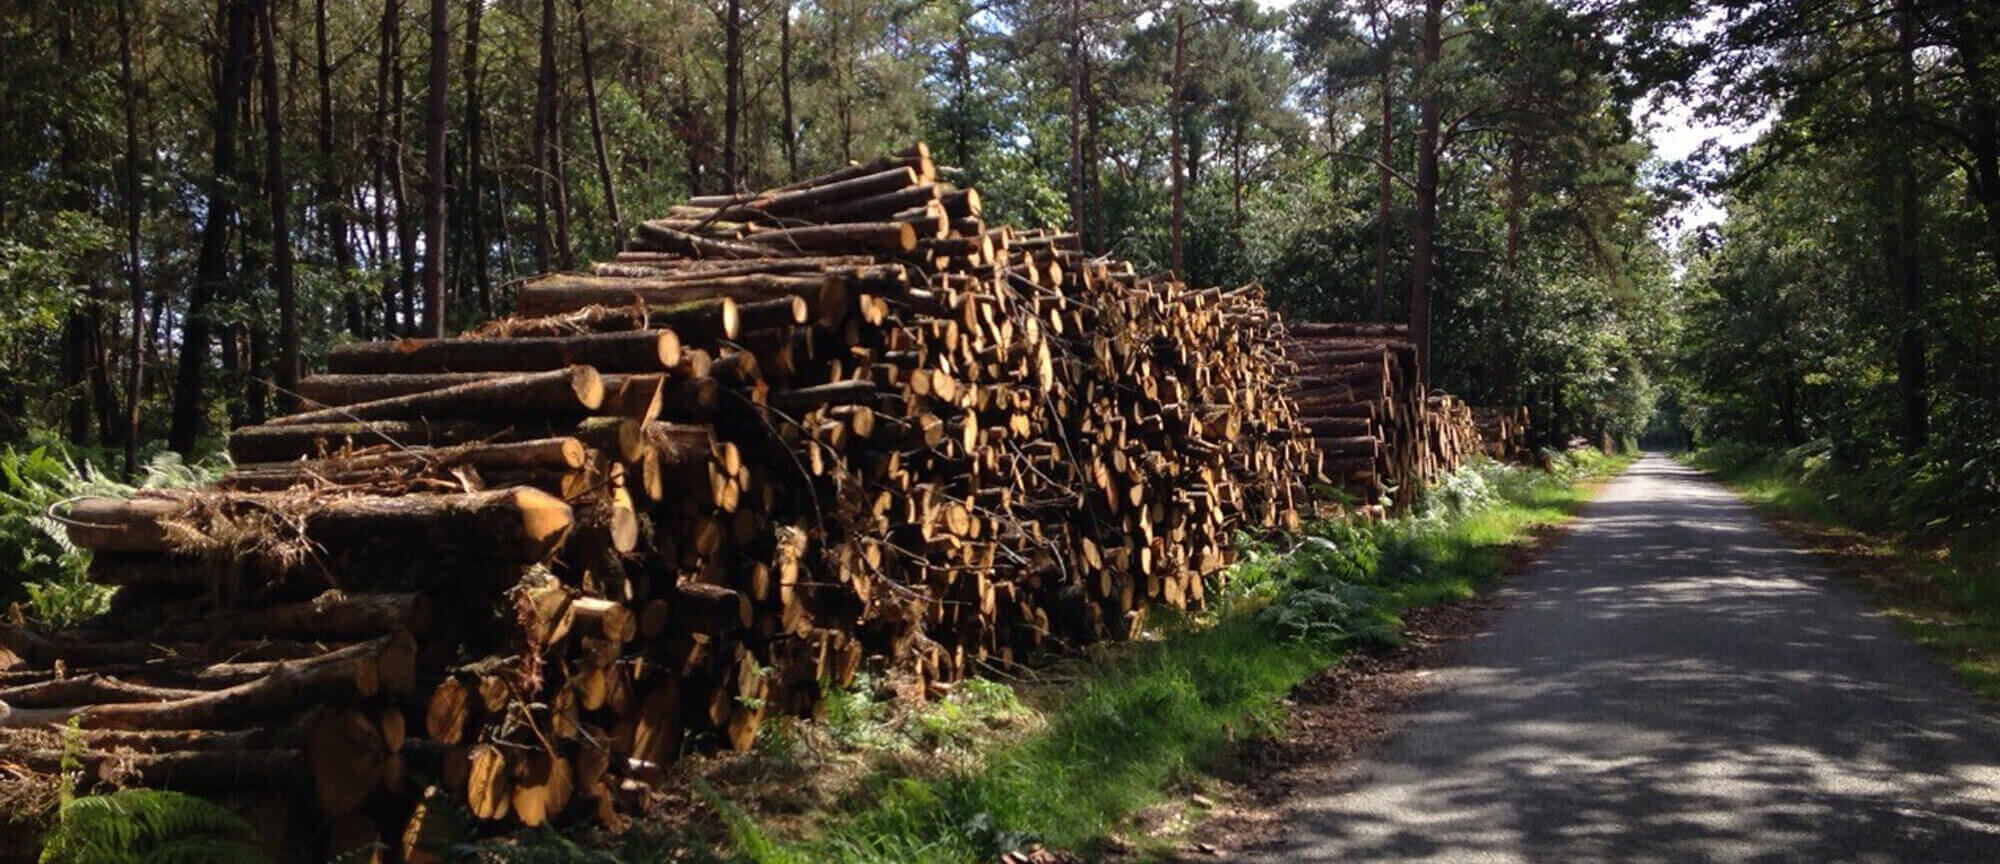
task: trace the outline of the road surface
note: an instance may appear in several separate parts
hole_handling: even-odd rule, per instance
[[[1392,722],[1392,732],[1344,771],[1338,784],[1296,804],[1283,835],[1261,853],[1267,862],[1982,862],[2000,862],[2000,728],[1994,714],[1843,584],[1769,528],[1723,488],[1667,458],[1652,454],[1612,482],[1539,564],[1498,593],[1503,608]]]

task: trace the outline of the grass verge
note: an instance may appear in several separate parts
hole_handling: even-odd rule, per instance
[[[774,837],[748,819],[729,819],[740,861],[944,864],[987,862],[1038,843],[1096,858],[1123,818],[1160,800],[1167,788],[1196,780],[1240,738],[1276,730],[1290,689],[1360,645],[1399,638],[1402,610],[1467,598],[1506,569],[1509,550],[1538,528],[1562,521],[1590,496],[1590,481],[1623,467],[1624,460],[1577,454],[1559,457],[1553,473],[1488,465],[1456,474],[1430,495],[1421,515],[1371,527],[1327,522],[1281,545],[1253,544],[1231,575],[1230,588],[1213,611],[1201,617],[1162,622],[1150,641],[1103,647],[1018,688],[1040,722],[932,771],[903,766],[867,775],[842,797],[848,804],[789,837]]]
[[[1994,537],[1993,524],[1955,524],[1898,504],[1905,497],[1892,487],[1907,483],[1902,466],[1884,466],[1874,471],[1838,470],[1814,454],[1724,444],[1683,456],[1685,460],[1724,483],[1782,531],[1832,562],[1838,570],[1869,593],[1879,608],[1905,633],[1949,665],[1967,687],[2000,704],[2000,538]]]

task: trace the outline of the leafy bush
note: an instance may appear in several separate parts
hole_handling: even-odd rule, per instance
[[[107,609],[112,589],[89,582],[85,575],[90,553],[71,544],[62,523],[52,515],[63,503],[80,496],[128,496],[140,489],[177,488],[200,484],[220,475],[221,465],[183,464],[177,455],[167,451],[153,458],[136,487],[116,480],[94,464],[57,448],[43,446],[23,451],[10,447],[0,450],[0,599],[24,598],[29,616],[53,626],[68,626]]]
[[[1288,638],[1338,643],[1354,641],[1376,643],[1395,641],[1402,625],[1375,584],[1381,575],[1379,529],[1343,520],[1330,520],[1314,524],[1292,548],[1281,552],[1265,547],[1252,547],[1231,578],[1244,581],[1238,596],[1257,596],[1270,600],[1258,614],[1260,619]]]
[[[42,864],[229,864],[233,862],[260,864],[267,860],[250,844],[255,832],[240,816],[202,799],[166,790],[130,789],[109,794],[66,798],[59,812],[57,826],[43,838]]]

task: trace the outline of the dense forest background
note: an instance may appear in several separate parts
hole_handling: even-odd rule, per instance
[[[1543,443],[1604,435],[1679,443],[1730,438],[1813,448],[1850,462],[1909,457],[1992,484],[2000,450],[2000,3],[1777,1],[1745,5],[1682,0],[1303,0],[1280,9],[1242,2],[1087,0],[0,0],[0,439],[67,442],[87,454],[208,453],[228,427],[267,417],[328,346],[347,339],[448,332],[507,310],[516,280],[610,254],[631,225],[692,194],[761,188],[925,139],[956,180],[985,192],[991,222],[1067,226],[1088,246],[1211,285],[1259,281],[1296,318],[1429,320],[1433,384],[1480,404],[1530,404]],[[1654,156],[1635,106],[1683,105],[1682,117],[1759,131],[1752,143],[1670,163]],[[1721,203],[1728,217],[1716,224],[1681,223],[1696,198]]]

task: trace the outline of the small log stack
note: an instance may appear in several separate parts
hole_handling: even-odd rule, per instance
[[[512,316],[458,338],[341,345],[301,387],[307,410],[231,436],[237,467],[215,489],[78,502],[66,515],[77,544],[96,550],[92,578],[123,587],[109,615],[62,634],[0,625],[0,742],[15,761],[53,766],[48,723],[77,718],[92,771],[146,784],[301,803],[265,821],[266,841],[296,857],[328,856],[378,840],[404,861],[437,861],[462,806],[484,831],[590,819],[614,824],[645,805],[652,786],[692,740],[747,749],[768,715],[814,713],[825,686],[845,686],[866,662],[934,694],[966,674],[1142,629],[1148,608],[1198,608],[1230,562],[1234,532],[1295,526],[1320,458],[1285,389],[1294,376],[1282,322],[1258,288],[1196,288],[1084,253],[1074,235],[986,225],[978,192],[943,183],[920,146],[752,196],[700,196],[639,227],[615,260],[527,282]]]
[[[1378,516],[1390,508],[1411,503],[1421,488],[1456,468],[1483,447],[1469,407],[1449,394],[1427,393],[1416,372],[1416,353],[1405,323],[1287,323],[1288,353],[1297,367],[1288,389],[1296,404],[1299,419],[1320,451],[1325,479],[1358,504],[1363,515]]]
[[[1472,411],[1473,421],[1488,457],[1496,461],[1515,463],[1526,463],[1534,460],[1534,452],[1528,436],[1529,424],[1529,409],[1525,406],[1473,406]]]

